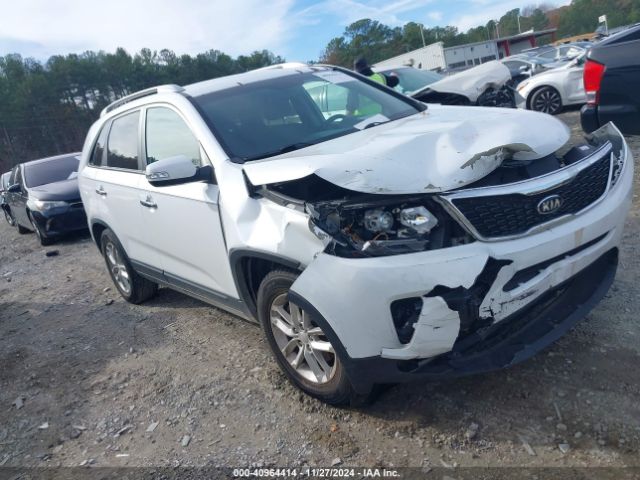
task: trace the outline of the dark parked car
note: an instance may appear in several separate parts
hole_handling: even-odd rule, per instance
[[[589,54],[584,70],[584,82],[587,98],[587,104],[581,109],[581,121],[583,130],[589,133],[612,121],[623,134],[640,134],[640,24],[614,35],[593,46]]]
[[[5,218],[9,225],[14,226],[15,224],[11,215],[10,214],[5,202],[6,195],[6,191],[9,185],[9,180],[11,175],[11,171],[5,173],[0,176],[0,208],[2,208]]]
[[[18,165],[13,169],[6,194],[6,200],[9,214],[15,221],[19,233],[35,232],[42,245],[48,245],[64,234],[88,228],[86,217],[79,193],[77,177],[80,152],[37,160]]]

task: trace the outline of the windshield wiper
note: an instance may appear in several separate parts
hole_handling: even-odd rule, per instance
[[[389,120],[385,121],[375,121],[368,124],[363,128],[363,130],[383,124],[387,123],[392,120]]]
[[[277,155],[286,153],[301,149],[316,144],[311,142],[297,142],[280,148],[276,150],[270,152],[264,153],[251,157],[245,158],[245,161],[250,161],[262,159]]]

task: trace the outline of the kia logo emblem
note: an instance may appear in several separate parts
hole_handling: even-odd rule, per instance
[[[551,195],[543,199],[538,203],[537,208],[538,213],[544,215],[553,213],[559,209],[560,209],[563,203],[562,198],[558,195]]]

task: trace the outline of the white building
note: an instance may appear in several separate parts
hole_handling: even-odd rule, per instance
[[[437,42],[426,46],[377,63],[373,67],[384,68],[403,66],[411,66],[418,69],[427,70],[441,70],[446,68],[445,55],[444,53],[443,42]]]
[[[554,41],[556,29],[550,29],[536,32],[531,31],[516,35],[445,48],[442,42],[438,42],[377,63],[373,66],[381,68],[387,67],[408,66],[425,70],[463,70],[489,61],[503,58],[537,46],[537,39],[543,36],[550,35]]]

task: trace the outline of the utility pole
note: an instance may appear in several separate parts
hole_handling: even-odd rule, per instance
[[[520,35],[522,33],[520,19],[521,18],[519,12],[517,15],[518,31]]]
[[[423,24],[419,24],[420,26],[420,30],[423,46],[424,47],[426,47],[426,44],[424,34],[424,28]]]

